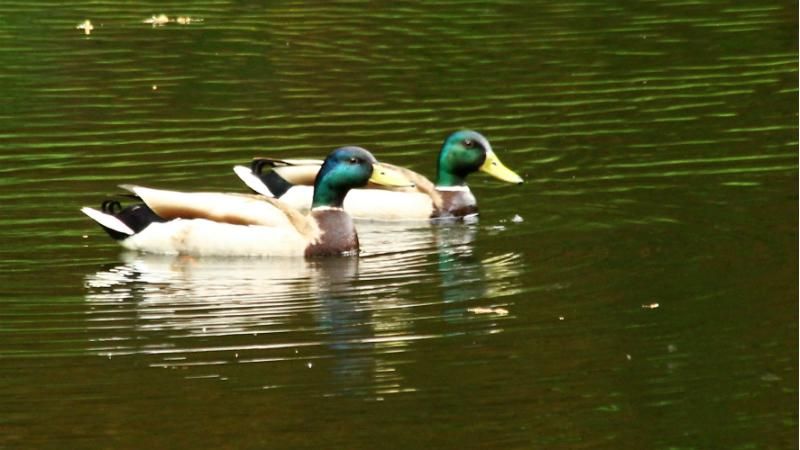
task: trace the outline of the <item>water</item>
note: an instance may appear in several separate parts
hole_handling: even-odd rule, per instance
[[[662,0],[642,2],[368,2],[243,4],[229,1],[110,3],[5,2],[0,7],[0,205],[0,448],[422,448],[797,448],[797,214],[797,4],[757,3]],[[386,160],[432,175],[435,154],[446,133],[465,126],[485,133],[504,162],[527,179],[523,186],[508,186],[476,174],[470,180],[482,211],[478,223],[427,226],[359,223],[362,257],[321,261],[157,257],[124,252],[77,210],[96,205],[121,182],[188,190],[244,191],[230,169],[256,155],[319,157],[340,144],[360,144]],[[203,20],[155,27],[142,21],[157,13]],[[88,18],[96,27],[88,37],[74,27]]]

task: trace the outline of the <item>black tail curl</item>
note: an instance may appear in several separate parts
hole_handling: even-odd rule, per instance
[[[101,210],[105,213],[116,216],[120,212],[122,211],[122,207],[120,202],[117,200],[113,200],[109,199],[102,202],[101,206]]]
[[[152,223],[165,222],[166,220],[157,215],[155,212],[143,203],[136,203],[123,208],[122,204],[117,199],[107,199],[102,202],[101,209],[104,213],[114,216],[130,228],[136,233],[139,233]],[[130,236],[129,235],[100,225],[114,240],[122,240]],[[126,195],[124,197],[131,197]]]
[[[254,158],[251,163],[251,172],[259,178],[265,186],[267,186],[276,198],[280,197],[288,191],[293,185],[280,176],[273,170],[269,170],[264,174],[265,167],[269,169],[287,164],[285,163],[282,164],[278,161],[267,158]]]
[[[251,173],[258,175],[263,175],[264,167],[266,166],[271,168],[275,166],[271,159],[261,158],[254,158],[251,163]]]

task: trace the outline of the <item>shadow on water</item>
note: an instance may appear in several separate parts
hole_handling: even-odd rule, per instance
[[[233,383],[242,389],[301,388],[322,395],[380,396],[417,390],[403,375],[402,366],[415,360],[415,347],[419,342],[473,334],[493,334],[502,332],[503,321],[513,317],[500,297],[518,290],[520,254],[512,253],[480,259],[473,254],[473,243],[480,228],[475,224],[452,224],[430,227],[365,223],[360,228],[363,248],[381,248],[381,253],[366,253],[362,258],[298,259],[199,258],[124,253],[122,264],[85,276],[91,335],[88,352],[111,358],[144,356],[151,367],[180,370],[186,378],[212,378]],[[241,370],[257,370],[261,377]]]

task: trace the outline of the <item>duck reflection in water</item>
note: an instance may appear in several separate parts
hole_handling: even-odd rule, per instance
[[[104,356],[143,355],[151,366],[185,370],[186,376],[214,377],[240,383],[262,380],[264,384],[245,388],[310,386],[321,395],[351,395],[376,397],[413,390],[398,366],[414,359],[415,342],[471,333],[489,334],[500,330],[496,315],[477,314],[469,308],[484,305],[488,296],[496,295],[493,276],[502,284],[519,259],[512,254],[483,261],[473,255],[472,245],[478,228],[474,225],[424,227],[392,225],[390,231],[382,224],[358,224],[364,249],[381,249],[381,253],[364,252],[362,258],[303,259],[197,258],[124,253],[123,264],[86,276],[89,327],[95,337],[89,350]],[[441,321],[442,326],[424,333],[430,321]],[[321,371],[330,377],[318,378]]]
[[[182,370],[189,377],[216,378],[238,383],[263,377],[264,385],[245,388],[286,387],[309,384],[322,395],[380,395],[386,389],[400,391],[406,388],[401,377],[384,355],[395,339],[404,339],[403,335],[385,335],[384,330],[400,331],[395,327],[382,325],[381,321],[393,322],[391,305],[397,302],[392,289],[358,282],[359,258],[300,259],[196,258],[125,253],[124,263],[90,275],[86,279],[90,334],[95,337],[90,344],[90,351],[109,358],[123,356],[145,357],[150,366]],[[319,371],[331,374],[319,382]]]
[[[468,320],[476,314],[485,314],[499,316],[508,316],[509,305],[502,302],[502,298],[519,292],[518,281],[522,262],[520,253],[512,252],[481,258],[475,255],[473,243],[478,229],[476,225],[468,226],[440,226],[435,228],[438,250],[437,254],[438,268],[441,277],[442,299],[444,303],[450,305],[445,311],[444,315],[447,321],[461,321]],[[495,327],[487,332],[498,332]]]

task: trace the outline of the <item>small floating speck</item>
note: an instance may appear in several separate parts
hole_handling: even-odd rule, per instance
[[[628,361],[632,360],[632,356],[630,354],[626,354],[626,358]]]
[[[561,321],[564,321],[565,319],[565,317],[564,316],[560,316],[557,318]]]
[[[312,362],[308,362],[307,365],[308,368],[312,368],[313,367],[313,363]]]
[[[780,381],[783,379],[780,377],[772,373],[766,373],[759,378],[763,381],[771,382]]]
[[[84,239],[88,239],[88,235],[82,235],[81,237]]]
[[[655,309],[659,307],[660,306],[659,303],[652,303],[648,304],[645,304],[641,305],[643,309]]]
[[[152,24],[154,27],[166,25],[170,20],[168,16],[164,14],[160,14],[158,15],[154,15],[150,18],[144,20],[143,23]]]
[[[154,90],[154,91],[158,89],[158,86],[156,85],[152,85],[152,90]]]
[[[77,25],[76,28],[84,31],[85,35],[90,35],[94,27],[91,22],[91,21],[87,19],[83,22]]]
[[[512,222],[516,223],[520,223],[524,221],[524,220],[520,215],[516,214],[515,214],[511,220]]]

